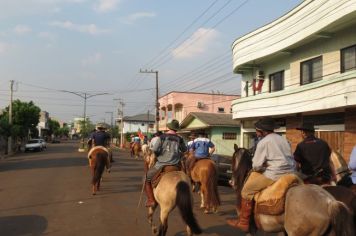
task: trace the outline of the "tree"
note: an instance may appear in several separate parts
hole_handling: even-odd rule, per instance
[[[0,116],[0,121],[1,125],[0,131],[0,135],[6,138],[12,135],[14,138],[18,138],[22,139],[28,136],[29,131],[35,129],[39,122],[40,114],[41,109],[35,105],[32,101],[28,102],[22,102],[19,100],[15,100],[12,104],[12,113],[13,123],[11,127],[8,123],[9,111],[9,107],[6,107],[4,112]]]
[[[48,135],[51,136],[52,136],[53,133],[55,136],[59,135],[59,133],[60,125],[58,121],[54,120],[53,121],[50,117],[48,120],[48,128],[49,126]]]

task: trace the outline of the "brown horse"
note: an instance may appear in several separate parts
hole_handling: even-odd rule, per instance
[[[100,189],[101,180],[105,167],[109,170],[110,168],[108,159],[109,157],[109,153],[108,151],[105,147],[101,146],[96,146],[92,148],[91,149],[88,154],[90,169],[91,167],[92,179],[92,194],[95,195],[97,191],[101,190]]]
[[[141,144],[140,143],[136,143],[136,142],[132,144],[131,153],[131,157],[135,156],[135,159],[138,159],[140,156],[142,151],[141,146]]]
[[[349,236],[354,235],[354,229],[352,217],[347,207],[342,203],[338,201],[322,188],[316,185],[306,185],[302,184],[290,188],[287,192],[284,207],[284,212],[280,215],[270,215],[255,213],[255,217],[259,222],[259,228],[267,232],[281,232],[285,231],[289,236],[309,236],[328,235]],[[252,168],[252,158],[247,149],[239,148],[235,143],[235,151],[232,158],[232,169],[233,175],[232,184],[236,191],[237,195],[237,204],[239,209],[241,202],[241,191],[245,181]]]
[[[201,201],[200,208],[205,208],[204,213],[217,212],[217,209],[220,204],[220,199],[218,191],[217,180],[218,180],[217,171],[215,164],[212,160],[208,159],[201,159],[203,160],[196,161],[193,168],[191,172],[191,177],[193,182],[200,184],[200,193]]]

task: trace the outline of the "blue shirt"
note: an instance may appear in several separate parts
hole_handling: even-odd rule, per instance
[[[97,146],[107,146],[107,145],[110,140],[110,135],[104,131],[98,131],[92,134],[94,135],[92,137],[94,141],[96,147]]]
[[[201,137],[199,137],[195,139],[192,144],[190,148],[194,150],[194,156],[197,158],[204,158],[209,156],[209,148],[213,148],[215,145],[207,138]]]
[[[352,151],[350,157],[349,164],[349,168],[352,172],[351,178],[353,183],[356,184],[356,146],[355,146]]]
[[[140,143],[141,142],[139,137],[135,136],[137,137],[134,137],[134,142],[136,143]]]

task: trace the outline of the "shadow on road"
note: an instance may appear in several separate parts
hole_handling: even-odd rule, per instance
[[[42,233],[46,230],[48,223],[46,219],[44,217],[36,215],[22,215],[18,216],[12,216],[0,217],[0,221],[1,235],[13,236],[28,235],[42,235]]]
[[[0,172],[5,171],[27,169],[49,168],[62,167],[84,166],[88,164],[87,160],[84,158],[56,158],[52,159],[41,159],[33,160],[35,159],[23,160],[23,159],[16,162],[12,161],[13,162],[5,162],[0,165]]]

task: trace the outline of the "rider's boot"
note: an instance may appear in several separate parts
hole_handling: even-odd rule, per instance
[[[249,228],[250,218],[251,214],[252,214],[253,200],[247,200],[242,198],[240,214],[238,219],[228,219],[227,222],[230,226],[237,228],[245,232],[249,232]]]
[[[146,181],[145,184],[145,191],[147,198],[146,207],[152,207],[156,205],[156,202],[154,197],[153,190],[151,183]]]

